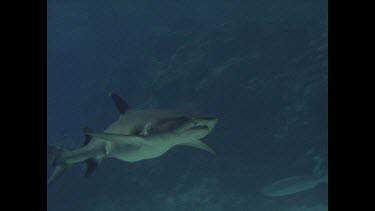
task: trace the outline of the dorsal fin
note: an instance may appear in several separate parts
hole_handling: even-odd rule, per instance
[[[96,169],[97,167],[100,163],[100,161],[92,158],[93,159],[90,159],[86,160],[87,167],[85,175],[85,177],[89,177]]]
[[[93,137],[86,134],[87,133],[91,133],[94,131],[90,128],[84,128],[83,131],[85,135],[84,139],[84,143],[83,143],[82,147],[86,146],[91,140],[92,138]]]
[[[111,91],[110,95],[114,103],[120,114],[121,115],[123,115],[129,107],[128,103],[118,95],[112,92]]]

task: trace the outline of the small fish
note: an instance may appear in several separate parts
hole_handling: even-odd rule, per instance
[[[295,176],[282,179],[273,183],[262,188],[262,193],[266,196],[275,197],[288,195],[292,194],[311,189],[322,183],[328,183],[328,175],[326,174],[322,176],[313,175],[315,176]]]

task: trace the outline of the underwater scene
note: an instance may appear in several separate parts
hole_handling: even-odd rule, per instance
[[[323,211],[328,210],[328,2],[324,0],[311,1],[303,0],[200,0],[108,0],[104,1],[74,0],[47,0],[47,211]]]

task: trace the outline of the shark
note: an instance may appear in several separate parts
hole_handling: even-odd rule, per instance
[[[56,145],[47,144],[47,155],[50,157],[52,166],[55,168],[52,174],[47,180],[47,185],[52,183],[62,176],[67,169],[76,164],[84,162],[87,166],[85,176],[87,177],[91,175],[102,161],[107,158],[114,158],[131,163],[148,159],[156,158],[164,154],[173,147],[178,146],[186,146],[200,149],[215,155],[215,151],[201,140],[211,132],[218,122],[218,118],[214,117],[188,115],[183,111],[163,109],[148,109],[142,110],[132,109],[126,101],[118,95],[114,93],[109,93],[119,113],[120,118],[111,124],[102,133],[96,132],[90,128],[84,128],[84,142],[82,146],[74,150],[68,150]]]
[[[298,176],[294,176],[282,179],[279,180],[262,188],[261,191],[262,192],[264,196],[271,197],[277,197],[294,194],[300,192],[315,188],[317,186],[322,183],[328,183],[328,174],[324,174],[322,175],[318,175]]]

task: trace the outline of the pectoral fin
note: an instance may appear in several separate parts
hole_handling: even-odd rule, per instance
[[[87,167],[86,171],[85,176],[88,177],[95,171],[97,167],[100,163],[100,160],[93,159],[89,159],[87,160],[86,161]]]
[[[214,155],[216,155],[216,153],[206,144],[202,141],[201,140],[197,140],[192,142],[181,144],[180,145],[193,147],[199,149],[206,151]]]

